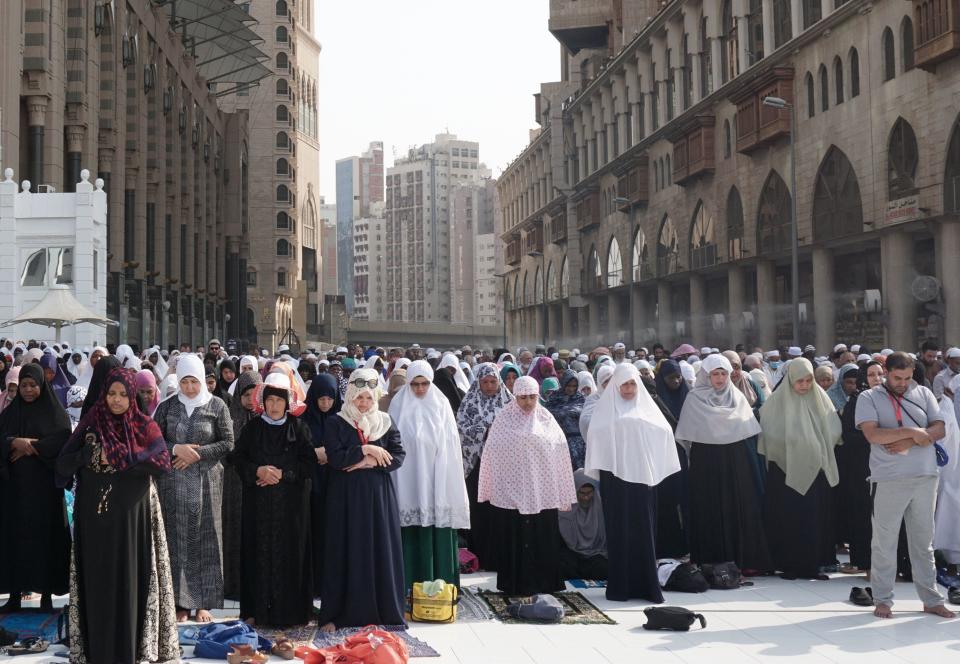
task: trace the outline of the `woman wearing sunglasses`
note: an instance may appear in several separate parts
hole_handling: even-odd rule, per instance
[[[319,621],[323,631],[370,624],[393,625],[404,624],[404,570],[397,494],[390,473],[401,466],[405,454],[400,442],[400,436],[389,415],[379,410],[378,401],[382,395],[376,370],[364,368],[354,371],[350,376],[342,409],[326,423],[323,440],[328,462],[326,516],[327,527],[323,569],[322,604]]]

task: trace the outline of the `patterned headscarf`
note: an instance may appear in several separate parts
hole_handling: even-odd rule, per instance
[[[91,409],[83,416],[74,433],[63,449],[61,455],[77,450],[83,443],[83,438],[88,427],[94,429],[99,433],[104,455],[109,463],[118,473],[144,462],[165,472],[170,469],[170,456],[164,439],[157,423],[149,416],[141,411],[136,399],[137,389],[134,371],[114,367],[107,376],[102,394]],[[109,409],[106,398],[109,389],[115,382],[123,385],[129,400],[129,407],[122,415],[116,416]]]
[[[468,477],[480,459],[486,434],[496,415],[504,406],[512,401],[513,397],[506,388],[502,380],[499,381],[497,393],[493,396],[487,396],[481,391],[480,384],[486,376],[500,376],[500,372],[494,363],[482,363],[475,368],[476,380],[464,398],[457,414],[457,424],[460,432],[463,455],[464,473]]]

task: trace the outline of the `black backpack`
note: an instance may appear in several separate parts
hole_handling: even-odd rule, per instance
[[[665,590],[672,591],[690,593],[699,593],[706,592],[710,586],[700,569],[696,565],[689,563],[681,563],[672,572],[664,588]]]
[[[683,607],[650,607],[643,610],[647,618],[647,623],[642,626],[646,630],[652,630],[689,631],[690,628],[698,619],[702,628],[706,628],[706,618],[701,614],[695,613]]]
[[[725,563],[707,564],[702,564],[702,570],[703,574],[711,589],[735,589],[745,585],[753,585],[749,582],[743,582],[741,572],[737,565],[733,562],[723,562]]]

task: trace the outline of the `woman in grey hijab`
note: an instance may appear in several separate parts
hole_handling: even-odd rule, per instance
[[[577,503],[568,511],[558,513],[560,534],[563,542],[559,553],[561,573],[565,579],[574,579],[607,580],[608,564],[606,545],[606,535],[603,516],[603,511],[598,481],[588,477],[582,468],[575,472],[574,477],[577,493]]]
[[[746,398],[731,382],[732,365],[723,355],[711,355],[704,360],[697,375],[695,385],[684,402],[675,435],[689,451],[689,500],[690,522],[689,534],[692,560],[700,565],[733,561],[748,574],[770,571],[772,567],[763,527],[755,474],[747,443],[760,433],[760,427]]]

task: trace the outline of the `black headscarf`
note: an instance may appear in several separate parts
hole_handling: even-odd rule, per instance
[[[871,360],[863,365],[859,370],[857,376],[857,388],[856,395],[867,390],[871,389],[868,383],[868,371],[871,366],[882,366],[882,364],[875,360]]]
[[[455,417],[458,412],[464,396],[464,393],[457,387],[451,374],[445,369],[441,370],[435,370],[433,382],[441,391],[450,403]]]
[[[229,408],[234,429],[234,433],[235,439],[239,438],[241,432],[245,424],[257,416],[255,412],[250,411],[243,407],[242,402],[242,394],[262,383],[262,379],[257,371],[247,371],[240,374],[237,380],[235,391],[231,402]]]
[[[318,374],[312,381],[306,396],[306,410],[301,418],[309,426],[312,436],[314,447],[324,447],[325,429],[328,418],[339,413],[343,404],[337,379],[331,374]],[[317,404],[317,400],[322,397],[334,398],[334,405],[328,412],[322,412]]]
[[[43,369],[40,365],[33,363],[21,366],[19,382],[22,387],[24,379],[33,379],[40,388],[39,396],[32,403],[25,402],[19,390],[17,395],[0,415],[0,476],[6,476],[11,449],[11,439],[21,437],[38,439],[34,446],[43,461],[52,464],[71,434],[71,422],[68,415],[45,379]]]
[[[235,377],[234,380],[236,380],[237,370],[236,364],[231,359],[227,358],[220,362],[220,364],[217,370],[217,389],[224,394],[229,394],[229,388],[232,383],[226,381],[223,377],[223,369],[231,369],[234,373]],[[217,396],[221,396],[219,393]]]
[[[644,387],[673,429],[675,430],[677,425],[677,419],[670,410],[658,394],[656,382],[655,380],[641,374],[641,380]]]
[[[81,417],[85,415],[97,402],[100,398],[101,394],[106,387],[106,378],[110,371],[121,366],[119,359],[113,355],[107,355],[101,357],[94,366],[93,371],[87,393],[81,411]]]
[[[673,416],[675,420],[679,420],[681,410],[689,390],[687,383],[682,377],[682,373],[679,364],[674,360],[665,360],[660,365],[656,375],[655,384],[657,394]],[[668,387],[665,379],[672,374],[679,374],[681,378],[680,386],[675,390]]]

